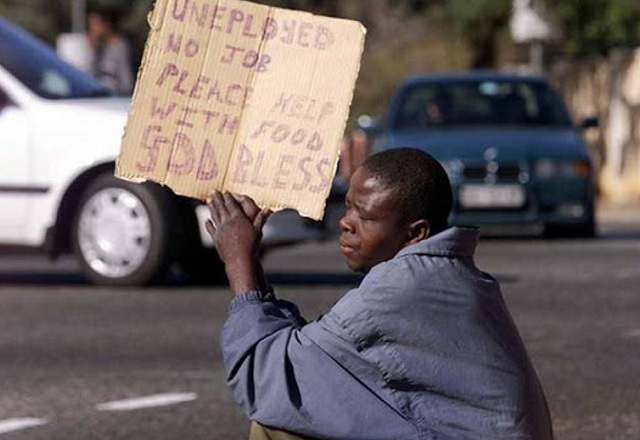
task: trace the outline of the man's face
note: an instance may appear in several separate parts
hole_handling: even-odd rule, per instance
[[[105,37],[109,34],[110,30],[110,25],[101,15],[94,13],[89,13],[87,19],[88,20],[87,27],[87,31],[90,36],[94,38],[101,39]]]
[[[352,270],[358,272],[368,272],[373,266],[390,259],[400,250],[404,247],[409,240],[408,225],[400,220],[400,215],[397,210],[393,190],[383,187],[377,179],[371,175],[366,168],[360,167],[352,176],[349,190],[346,196],[346,212],[340,223],[342,231],[340,239],[340,250],[346,258],[348,267]]]
[[[426,107],[427,111],[428,122],[432,124],[438,124],[443,122],[444,116],[441,108],[438,104],[434,102],[429,102]]]

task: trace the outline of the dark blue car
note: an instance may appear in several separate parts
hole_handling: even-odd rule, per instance
[[[453,224],[494,225],[542,225],[548,233],[589,237],[595,235],[595,190],[592,162],[577,127],[573,123],[561,98],[545,80],[539,77],[489,72],[465,72],[467,73],[432,75],[411,78],[400,85],[383,118],[374,130],[374,151],[408,146],[423,149],[438,159],[446,168],[454,190],[455,202],[451,220]],[[596,126],[597,120],[589,119],[581,123],[581,128]]]

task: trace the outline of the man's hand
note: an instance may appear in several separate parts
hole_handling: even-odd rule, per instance
[[[224,262],[231,289],[236,294],[243,293],[250,290],[258,290],[264,287],[261,272],[261,268],[257,258],[257,254],[260,244],[262,228],[271,212],[264,210],[260,210],[251,198],[213,191],[207,201],[211,214],[211,220],[207,221],[206,228],[211,235],[220,258]]]

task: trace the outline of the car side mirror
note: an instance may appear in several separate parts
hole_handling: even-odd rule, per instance
[[[379,121],[375,118],[365,114],[358,117],[356,122],[357,128],[365,132],[368,136],[374,136],[379,129]]]
[[[591,128],[598,128],[599,126],[599,120],[597,117],[593,116],[592,117],[588,117],[583,119],[580,124],[580,129],[585,130]]]

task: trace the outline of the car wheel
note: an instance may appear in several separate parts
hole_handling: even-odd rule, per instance
[[[73,248],[87,277],[96,284],[109,285],[144,285],[161,279],[166,273],[171,261],[169,233],[170,229],[170,217],[168,212],[166,198],[161,188],[152,183],[136,184],[118,179],[110,175],[102,175],[92,181],[82,196],[76,212],[72,234]]]
[[[597,235],[597,229],[595,220],[593,219],[578,226],[577,226],[575,230],[576,236],[584,238],[595,238]]]
[[[578,224],[571,224],[567,225],[563,224],[547,224],[545,228],[545,236],[552,238],[595,238],[597,234],[596,222],[592,219],[584,223]]]

